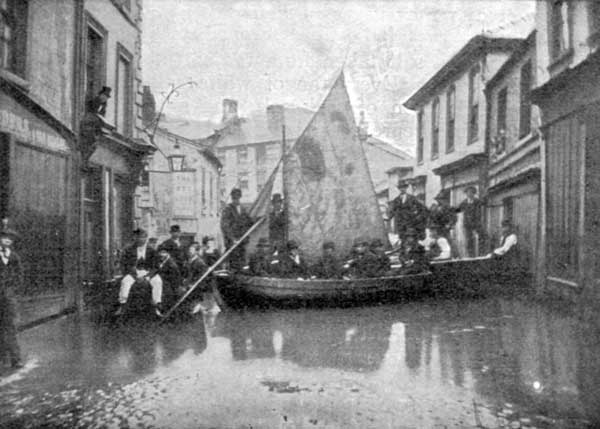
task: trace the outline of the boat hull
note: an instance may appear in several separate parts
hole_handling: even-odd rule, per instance
[[[239,275],[220,281],[219,289],[226,301],[236,303],[256,300],[281,303],[308,302],[330,304],[336,304],[354,302],[363,302],[376,299],[381,300],[393,298],[427,294],[429,273],[358,279],[323,279],[303,280],[284,278],[258,277]]]

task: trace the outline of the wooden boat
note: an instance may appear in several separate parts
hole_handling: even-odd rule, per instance
[[[257,299],[264,302],[282,303],[305,302],[309,303],[336,304],[411,297],[426,294],[431,273],[426,273],[356,279],[312,279],[302,280],[286,278],[264,277],[257,277],[241,275],[234,276],[228,281],[220,284],[220,292],[228,302],[237,302]]]

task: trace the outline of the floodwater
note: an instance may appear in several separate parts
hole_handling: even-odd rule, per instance
[[[93,323],[85,316],[68,316],[21,333],[20,341],[28,362],[22,371],[0,376],[0,427],[29,427],[282,428],[441,428],[445,427],[572,428],[600,426],[600,342],[598,333],[582,325],[573,315],[557,306],[552,308],[524,299],[491,298],[465,301],[419,302],[380,306],[341,309],[225,310],[217,315],[160,326],[150,323],[144,325],[104,326]]]

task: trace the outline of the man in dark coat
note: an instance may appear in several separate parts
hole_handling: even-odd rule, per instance
[[[171,257],[177,264],[180,270],[183,269],[186,259],[185,250],[182,245],[181,240],[181,230],[179,225],[172,225],[170,228],[170,233],[171,237],[163,242],[158,248],[164,249],[168,252]]]
[[[414,228],[418,235],[419,239],[425,238],[425,228],[428,215],[426,207],[414,196],[407,194],[408,181],[403,180],[399,182],[398,187],[400,193],[390,204],[388,215],[389,219],[393,218],[395,223],[395,231],[401,240],[404,240],[405,235],[408,228]]]
[[[276,251],[285,251],[285,238],[287,223],[286,213],[283,207],[283,200],[281,194],[275,193],[272,197],[272,210],[269,214],[269,240]]]
[[[220,251],[218,249],[215,244],[215,238],[212,236],[204,236],[202,240],[202,258],[208,267],[213,265],[220,259],[221,255]]]
[[[262,237],[258,240],[256,251],[250,257],[248,265],[244,268],[250,275],[259,276],[267,276],[271,271],[271,247],[266,237]]]
[[[370,244],[370,251],[375,257],[375,263],[371,273],[374,276],[385,276],[389,272],[391,265],[390,259],[385,250],[385,245],[381,239],[374,239]]]
[[[116,314],[120,316],[123,312],[123,308],[127,302],[131,288],[137,281],[148,281],[152,289],[152,298],[156,313],[160,315],[160,307],[162,303],[162,292],[163,286],[161,277],[156,273],[159,263],[157,252],[147,245],[148,236],[145,230],[141,229],[133,230],[134,242],[123,250],[120,263],[123,276],[119,293],[119,308]]]
[[[350,276],[358,278],[373,277],[377,275],[376,270],[378,263],[376,256],[368,250],[369,242],[365,237],[356,239],[349,259],[344,266]]]
[[[20,354],[15,323],[16,315],[16,294],[23,286],[23,267],[20,259],[17,253],[11,248],[14,241],[18,236],[16,232],[8,228],[5,222],[0,233],[0,359],[2,363],[6,357],[8,357],[11,367],[16,369],[23,367]]]
[[[341,264],[337,257],[334,255],[335,247],[333,241],[328,241],[323,244],[323,253],[321,259],[315,265],[312,270],[317,277],[327,279],[333,279],[341,277]]]
[[[229,249],[251,227],[253,223],[252,219],[241,205],[241,201],[242,193],[240,189],[234,188],[231,192],[231,196],[232,202],[226,206],[223,212],[221,220],[221,227],[225,242],[226,249]],[[245,264],[245,243],[242,243],[230,254],[229,259],[231,269],[235,271],[242,269]]]
[[[456,211],[454,208],[450,207],[450,190],[441,190],[435,198],[436,203],[429,210],[429,227],[437,227],[440,235],[450,240],[450,232],[457,220]]]
[[[159,263],[156,271],[158,276],[160,276],[163,286],[163,297],[174,297],[175,294],[183,284],[181,272],[179,267],[165,247],[159,247],[158,251]]]
[[[476,244],[478,238],[479,240],[479,247],[480,249],[484,247],[483,242],[485,239],[485,233],[482,226],[483,204],[480,199],[476,197],[477,189],[473,186],[468,186],[465,190],[466,198],[460,204],[457,210],[458,211],[463,213],[463,225],[465,233],[467,256],[469,257],[473,257],[477,256],[476,251]]]
[[[286,251],[280,258],[280,268],[282,276],[294,278],[305,278],[308,274],[308,268],[304,260],[300,255],[299,246],[295,241],[291,240],[287,242]]]
[[[416,231],[412,228],[406,231],[405,239],[402,243],[399,258],[402,265],[402,271],[407,274],[419,273],[425,271],[428,265],[425,248],[418,242]]]

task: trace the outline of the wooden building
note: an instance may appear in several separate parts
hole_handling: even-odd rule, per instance
[[[600,152],[598,148],[600,138],[600,3],[595,1],[567,1],[548,0],[538,2],[536,12],[538,85],[533,94],[534,103],[541,109],[544,146],[542,157],[542,189],[545,204],[543,210],[545,228],[542,235],[541,252],[544,263],[541,284],[547,289],[576,298],[582,296],[582,302],[599,304],[600,300],[599,266],[600,206]]]
[[[519,248],[523,263],[534,272],[537,266],[537,249],[540,226],[539,208],[540,204],[540,164],[539,111],[531,102],[531,91],[535,83],[536,70],[535,45],[535,32],[532,32],[494,76],[487,83],[485,89],[487,99],[488,115],[487,145],[488,149],[487,194],[487,229],[492,244],[498,245],[501,237],[501,222],[505,219],[512,221],[519,238]]]

